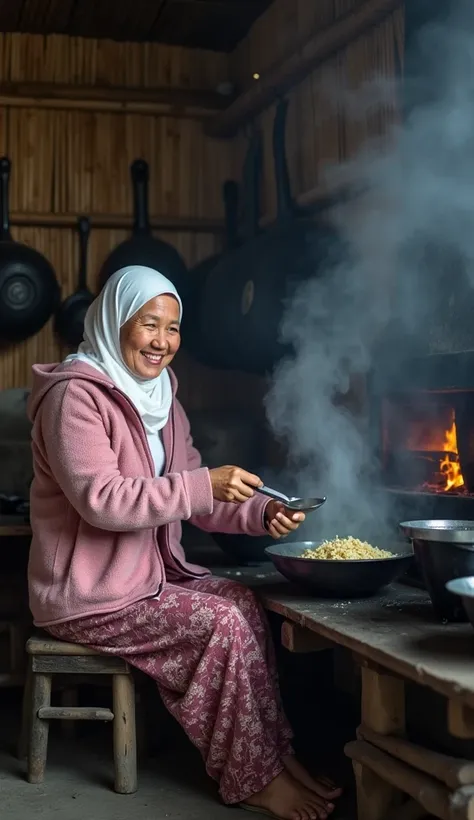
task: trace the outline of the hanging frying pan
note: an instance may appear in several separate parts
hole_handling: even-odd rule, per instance
[[[243,170],[243,217],[240,232],[238,232],[238,184],[234,181],[226,181],[223,186],[223,195],[225,210],[226,234],[226,245],[223,252],[203,261],[190,272],[190,292],[184,304],[182,332],[183,345],[194,358],[207,366],[222,367],[221,355],[219,346],[208,347],[199,331],[199,322],[202,296],[207,278],[215,265],[232,252],[241,242],[254,236],[258,230],[259,207],[258,200],[258,190],[260,182],[262,155],[261,132],[254,132],[249,142]]]
[[[9,184],[11,169],[11,162],[6,156],[0,159],[0,197],[1,205],[0,248],[0,338],[3,343],[13,343],[22,341],[38,333],[49,319],[59,304],[60,290],[54,271],[48,260],[36,250],[13,240],[10,232],[9,213]]]
[[[95,297],[87,286],[87,252],[90,233],[90,223],[87,217],[83,216],[78,219],[77,229],[79,236],[79,267],[78,286],[75,292],[68,297],[60,306],[55,318],[55,329],[61,341],[68,347],[76,349],[82,341],[83,337],[85,316],[90,305]]]
[[[168,243],[153,236],[149,219],[148,200],[149,166],[144,159],[136,159],[131,166],[131,174],[134,204],[134,225],[131,237],[120,244],[113,250],[103,264],[99,273],[99,284],[102,289],[107,280],[115,271],[130,265],[143,265],[157,270],[172,281],[183,299],[186,295],[188,283],[188,271],[184,261],[176,249]]]
[[[237,182],[229,179],[224,183],[222,193],[225,212],[225,246],[223,252],[215,254],[201,261],[189,271],[189,289],[187,297],[183,303],[183,320],[181,326],[181,335],[183,347],[196,361],[209,366],[219,366],[219,358],[218,351],[212,351],[202,344],[199,332],[199,315],[201,294],[208,274],[224,254],[238,245],[238,212],[239,190]]]
[[[339,236],[334,228],[312,218],[300,216],[291,196],[285,146],[285,132],[288,102],[282,101],[277,105],[273,133],[274,162],[277,194],[277,218],[270,228],[244,244],[214,267],[206,280],[201,303],[200,330],[206,344],[220,348],[225,367],[262,375],[271,370],[280,359],[293,350],[280,339],[280,329],[286,302],[300,283],[313,277],[324,275],[340,257],[341,244]]]

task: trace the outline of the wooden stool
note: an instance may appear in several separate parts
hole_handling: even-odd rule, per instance
[[[30,638],[26,645],[29,661],[28,679],[25,688],[22,735],[27,740],[28,778],[29,783],[37,784],[43,782],[47,756],[49,721],[53,719],[66,720],[97,720],[113,722],[113,734],[115,791],[122,794],[134,793],[137,789],[137,764],[134,681],[128,663],[117,657],[100,653],[87,647],[61,641],[46,636]],[[54,674],[89,675],[112,675],[113,711],[107,708],[68,706],[51,706],[52,678]]]

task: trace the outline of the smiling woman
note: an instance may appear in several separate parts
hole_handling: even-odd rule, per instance
[[[115,272],[86,314],[84,340],[77,352],[58,365],[36,365],[30,401],[35,476],[31,492],[32,539],[29,568],[30,603],[35,622],[57,637],[123,657],[155,680],[164,702],[204,756],[208,773],[218,781],[224,802],[262,808],[285,820],[325,820],[333,809],[332,799],[339,793],[331,785],[313,780],[294,758],[290,745],[291,733],[280,704],[270,637],[262,609],[251,591],[226,579],[212,578],[207,570],[189,563],[181,545],[181,520],[189,520],[203,530],[280,537],[297,528],[305,516],[255,493],[262,480],[233,464],[207,470],[193,445],[188,420],[176,396],[177,382],[169,366],[180,345],[181,300],[172,283],[155,270],[135,265]]]
[[[153,379],[158,377],[164,368],[168,366],[178,350],[180,345],[180,319],[181,309],[177,298],[166,293],[150,300],[133,316],[122,327],[120,333],[120,343],[123,359],[128,368],[138,376],[144,379]]]

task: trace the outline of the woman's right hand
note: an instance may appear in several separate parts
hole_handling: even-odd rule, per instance
[[[209,470],[213,496],[216,500],[234,503],[242,503],[246,501],[254,495],[254,488],[263,486],[263,482],[259,477],[244,470],[236,466],[229,466],[229,465]]]

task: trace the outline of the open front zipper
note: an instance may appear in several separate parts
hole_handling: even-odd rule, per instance
[[[173,464],[175,451],[175,413],[174,396],[169,421],[163,429],[163,446],[165,451],[166,457],[165,469],[164,474],[171,472],[171,468]],[[127,404],[127,408],[131,410],[133,415],[138,421],[142,435],[142,439],[151,472],[151,477],[155,479],[155,467],[151,451],[149,446],[145,427],[142,420],[135,407],[126,394],[118,388],[112,385],[111,389],[115,391]],[[186,574],[190,573],[177,557],[173,554],[169,537],[169,524],[162,525],[163,533],[169,555],[175,565],[175,568]],[[155,542],[164,580],[166,577],[166,569],[160,549],[158,539],[158,531],[161,527],[155,527]],[[169,456],[165,445],[165,433],[169,424],[170,433],[169,446]],[[163,581],[158,588],[157,594],[162,591]],[[208,575],[207,571],[203,571],[202,576]]]

